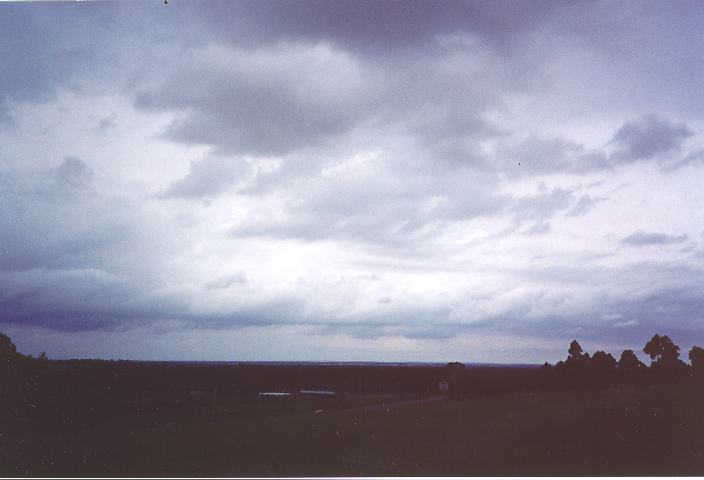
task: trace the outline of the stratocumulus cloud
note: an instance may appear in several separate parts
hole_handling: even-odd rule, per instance
[[[655,332],[665,332],[678,342],[702,343],[704,259],[702,202],[704,99],[700,94],[704,13],[698,3],[615,2],[586,4],[545,1],[508,2],[282,1],[204,1],[197,4],[0,4],[0,245],[0,330],[11,330],[21,350],[46,350],[51,356],[108,355],[136,358],[315,359],[541,361],[562,358],[565,344],[578,334],[586,347],[636,349]]]

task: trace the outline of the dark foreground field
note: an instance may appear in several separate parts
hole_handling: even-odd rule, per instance
[[[686,383],[651,386],[630,386],[497,394],[461,399],[428,397],[421,403],[418,396],[359,396],[340,399],[306,398],[253,399],[223,403],[215,413],[171,416],[168,412],[114,417],[74,431],[64,431],[4,434],[0,442],[0,475],[114,476],[379,475],[704,475],[704,389],[700,384]]]

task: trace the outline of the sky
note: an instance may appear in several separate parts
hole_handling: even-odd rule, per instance
[[[584,2],[520,1],[168,1],[137,2],[0,3],[0,309],[0,326],[26,355],[45,351],[50,358],[113,358],[156,360],[432,361],[539,363],[566,358],[569,341],[577,338],[587,352],[640,350],[654,333],[669,335],[686,356],[691,345],[704,344],[704,33],[704,6],[701,2],[599,1]]]

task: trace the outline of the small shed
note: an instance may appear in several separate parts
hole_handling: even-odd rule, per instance
[[[449,382],[446,380],[442,380],[438,382],[438,392],[441,393],[448,393],[449,391]]]

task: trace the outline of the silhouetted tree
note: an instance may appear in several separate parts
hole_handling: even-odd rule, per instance
[[[647,342],[643,349],[644,352],[649,355],[652,361],[656,361],[662,354],[663,350],[662,343],[662,339],[659,334],[655,334],[649,342]]]
[[[568,356],[565,361],[564,365],[572,369],[577,369],[581,370],[585,369],[589,365],[590,357],[588,353],[584,353],[581,346],[577,340],[573,340],[570,344],[568,351]]]
[[[568,350],[568,356],[565,361],[561,361],[556,364],[555,368],[558,378],[570,384],[581,383],[584,381],[587,374],[590,358],[589,354],[584,352],[581,346],[577,340],[573,340],[570,344]]]
[[[663,336],[655,335],[646,345],[643,350],[652,358],[651,366],[652,370],[660,375],[666,375],[661,378],[672,378],[682,376],[689,370],[688,365],[679,359],[680,351],[680,347],[674,344],[668,336]]]
[[[5,365],[13,363],[17,361],[20,355],[17,351],[17,349],[13,342],[11,341],[10,337],[3,333],[0,333],[0,364]]]
[[[570,344],[570,346],[568,350],[569,358],[576,358],[574,359],[581,358],[583,355],[583,350],[581,346],[577,340],[575,338]]]
[[[620,359],[618,363],[618,368],[623,371],[636,371],[646,366],[641,362],[633,351],[629,349],[623,351],[621,355]]]
[[[13,421],[20,417],[25,417],[24,412],[27,408],[29,395],[35,382],[32,382],[30,369],[31,365],[29,358],[19,353],[8,335],[0,333],[0,424],[9,420]]]
[[[596,351],[590,361],[590,367],[598,371],[603,372],[612,371],[616,369],[617,363],[614,357],[609,353],[602,351]]]
[[[704,348],[697,346],[693,346],[688,355],[691,363],[693,374],[698,375],[704,373]]]
[[[653,366],[672,366],[678,363],[680,347],[674,344],[670,338],[667,335],[661,336],[657,334],[644,346],[643,351],[650,356]]]

